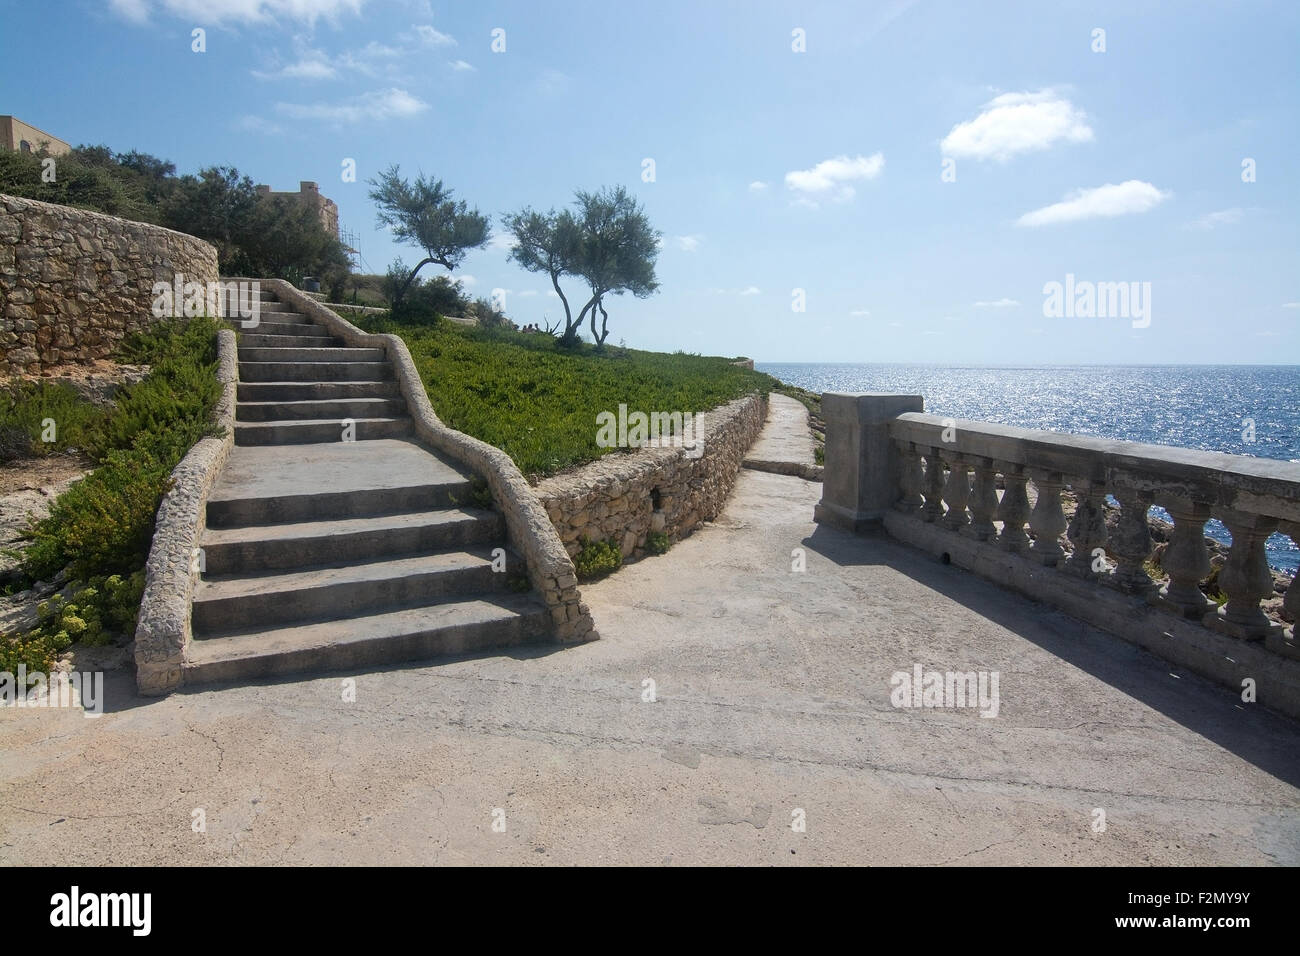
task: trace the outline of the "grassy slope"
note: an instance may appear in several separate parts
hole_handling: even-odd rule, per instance
[[[446,424],[507,451],[527,476],[549,475],[616,450],[596,446],[597,414],[606,410],[617,415],[619,403],[628,405],[628,411],[700,413],[751,392],[766,393],[779,383],[768,375],[733,366],[727,358],[651,352],[608,347],[602,355],[587,345],[574,352],[557,349],[551,336],[492,331],[446,323],[400,325],[383,316],[358,321],[367,331],[396,333],[407,342],[437,414]]]
[[[31,528],[18,588],[68,569],[75,594],[72,603],[53,600],[44,605],[39,626],[28,634],[0,634],[0,671],[13,671],[22,662],[31,670],[48,672],[56,656],[75,639],[94,643],[133,631],[144,577],[143,573],[160,499],[170,485],[170,472],[194,443],[215,431],[210,419],[221,389],[217,381],[216,320],[198,319],[187,322],[159,323],[128,339],[117,358],[152,367],[147,379],[120,391],[111,410],[94,409],[67,389],[19,384],[0,392],[0,435],[8,435],[7,446],[39,452],[41,421],[54,418],[62,446],[77,442],[99,465],[56,500],[48,516]]]

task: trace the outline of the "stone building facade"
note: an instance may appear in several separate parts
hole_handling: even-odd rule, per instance
[[[273,192],[269,185],[258,185],[257,190],[259,195],[268,196],[296,197],[316,210],[323,227],[332,235],[339,236],[339,221],[337,204],[321,194],[317,183],[309,181],[301,181],[299,192]]]
[[[22,121],[11,115],[0,115],[0,148],[25,152],[39,152],[43,145],[50,156],[64,155],[71,150],[71,146],[62,140]]]

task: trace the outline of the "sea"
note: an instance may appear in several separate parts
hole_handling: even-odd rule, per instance
[[[1040,366],[966,366],[810,363],[758,363],[755,368],[790,384],[812,391],[879,391],[922,395],[927,413],[1030,428],[1300,462],[1300,366]],[[1288,536],[1273,534],[1267,543],[1269,565],[1293,575],[1300,564],[1300,550]],[[1205,533],[1226,544],[1232,537],[1218,521],[1210,521]],[[1158,507],[1151,513],[1167,518]]]

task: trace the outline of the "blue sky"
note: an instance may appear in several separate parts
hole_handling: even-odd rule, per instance
[[[816,3],[590,2],[446,4],[399,0],[0,0],[5,78],[0,109],[66,140],[159,154],[186,171],[226,163],[279,190],[318,180],[373,270],[423,257],[378,229],[365,180],[390,163],[434,175],[493,218],[526,204],[544,208],[570,203],[574,189],[623,183],[640,198],[664,240],[654,298],[609,298],[611,341],[646,348],[751,356],[761,361],[995,363],[1300,362],[1300,56],[1300,10],[1294,3]],[[474,295],[505,288],[508,314],[521,323],[562,314],[545,278],[520,272],[497,246],[470,254],[462,270]],[[1077,282],[1149,284],[1149,325],[1134,317],[1045,316],[1045,286],[1069,275]],[[206,29],[206,53],[191,51],[194,28]],[[356,160],[357,182],[342,182],[344,160]],[[493,30],[504,29],[505,51],[492,52]],[[1243,182],[1244,160],[1254,160],[1255,182]]]

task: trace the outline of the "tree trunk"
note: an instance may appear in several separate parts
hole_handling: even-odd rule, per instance
[[[584,305],[573,327],[573,340],[576,340],[577,334],[589,310],[592,310],[593,322],[593,336],[594,334],[594,307],[600,297],[593,295]]]
[[[571,310],[567,298],[562,291],[558,283],[558,273],[552,272],[551,277],[554,290],[562,302],[565,312],[565,322],[564,331],[559,342],[565,347],[571,347],[576,337],[576,327],[571,318]]]
[[[593,339],[597,348],[603,348],[603,344],[608,335],[607,326],[607,313],[603,306],[603,297],[600,297],[595,300],[594,306],[592,309],[590,322]],[[602,317],[602,325],[601,330],[598,334],[596,327],[596,313],[598,309]]]
[[[395,295],[392,306],[395,310],[400,303],[418,272],[426,265],[436,262],[437,260],[432,257],[428,257],[420,262],[413,270]]]

